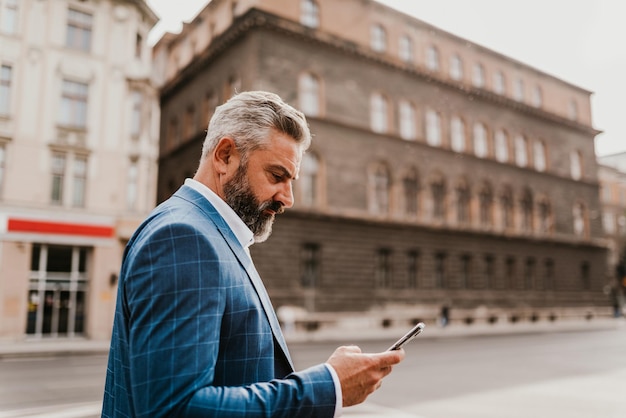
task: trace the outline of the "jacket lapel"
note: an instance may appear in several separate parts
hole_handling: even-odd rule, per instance
[[[230,228],[222,217],[208,200],[198,192],[187,186],[182,186],[176,193],[177,196],[188,201],[201,209],[216,226],[239,261],[246,271],[260,300],[272,330],[275,339],[282,350],[285,358],[288,362],[292,372],[295,371],[280,325],[264,285],[251,259],[245,251]]]

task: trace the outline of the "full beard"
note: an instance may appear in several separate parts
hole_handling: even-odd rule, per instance
[[[272,232],[272,227],[275,217],[275,213],[282,213],[284,210],[281,203],[276,201],[270,200],[264,202],[260,202],[253,193],[250,187],[247,175],[247,166],[243,164],[238,168],[232,179],[227,182],[224,186],[225,201],[237,214],[253,233],[255,243],[265,242]],[[266,212],[268,209],[271,213]]]

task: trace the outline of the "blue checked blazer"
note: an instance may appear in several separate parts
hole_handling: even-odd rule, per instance
[[[299,372],[295,372],[280,328],[265,288],[249,257],[227,224],[205,197],[188,186],[182,186],[170,199],[158,206],[136,231],[126,247],[118,287],[117,302],[106,379],[102,416],[111,418],[138,417],[333,417],[337,398],[332,377],[325,365],[318,365]]]

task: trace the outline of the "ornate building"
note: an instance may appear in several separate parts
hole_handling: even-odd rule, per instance
[[[444,305],[467,310],[479,308],[539,316],[561,308],[593,309],[609,305],[602,290],[606,282],[606,247],[602,230],[594,136],[599,132],[592,127],[589,91],[370,0],[213,0],[177,35],[167,34],[153,48],[162,105],[158,201],[168,198],[197,167],[206,127],[214,108],[238,91],[260,89],[273,91],[306,112],[315,140],[303,161],[299,180],[295,184],[296,206],[278,219],[270,241],[252,248],[254,260],[276,305],[298,305],[310,312],[367,311],[397,309],[419,315]]]
[[[0,0],[0,338],[11,340],[25,338],[86,336],[98,339],[109,339],[115,300],[115,283],[125,242],[155,203],[159,112],[157,89],[151,79],[152,55],[145,39],[158,18],[142,0],[54,0]]]

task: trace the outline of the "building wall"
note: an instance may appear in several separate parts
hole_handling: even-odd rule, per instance
[[[28,332],[29,337],[83,335],[104,340],[110,336],[116,288],[112,275],[118,275],[124,244],[132,231],[155,204],[159,108],[156,88],[151,78],[152,58],[145,39],[158,18],[143,1],[47,1],[23,0],[18,3],[14,29],[0,28],[0,65],[12,68],[9,83],[10,100],[8,112],[0,112],[0,142],[5,158],[0,187],[0,304],[3,314],[0,324],[0,339],[24,338],[29,316],[34,313],[49,321],[52,310],[64,322],[66,313],[85,308],[75,321],[85,321],[78,332],[59,330]],[[33,260],[42,248],[49,252],[48,267],[59,271],[33,271]],[[59,172],[62,195],[54,195],[53,174],[57,155],[65,157],[65,168]],[[79,267],[61,263],[55,250],[73,258],[71,250],[86,251],[86,261],[76,256]],[[68,82],[85,87],[80,91],[68,89]],[[55,273],[65,275],[57,287]],[[37,311],[32,308],[45,303],[47,308]],[[64,295],[80,293],[77,300]],[[79,114],[86,111],[84,122]]]

